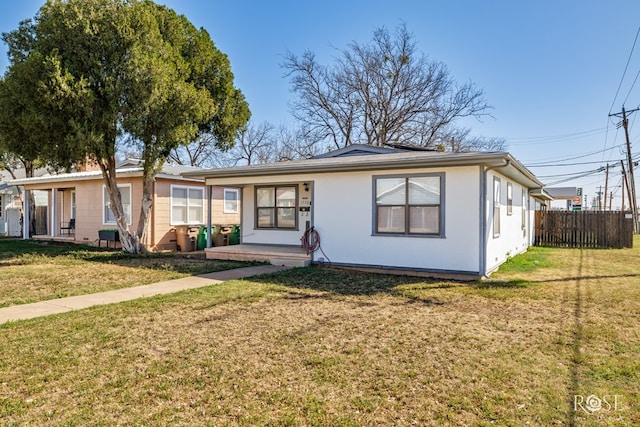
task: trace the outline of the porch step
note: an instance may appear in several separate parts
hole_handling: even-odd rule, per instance
[[[273,258],[268,261],[272,264],[276,266],[297,267],[305,267],[309,266],[311,262],[310,259],[294,258],[288,257],[290,258]]]
[[[310,265],[311,257],[304,252],[301,248],[288,246],[251,245],[246,244],[242,245],[236,245],[215,247],[205,249],[205,255],[207,259],[246,261],[260,261],[269,262],[274,265],[298,267],[306,266]]]

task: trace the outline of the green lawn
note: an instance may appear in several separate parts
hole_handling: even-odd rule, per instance
[[[535,248],[507,263],[489,282],[463,283],[343,271],[326,268],[305,268],[173,294],[0,326],[0,423],[6,425],[332,425],[526,425],[627,426],[640,425],[640,252],[638,239],[633,250],[580,250]]]
[[[184,254],[161,254],[129,255],[121,252],[88,246],[46,241],[29,241],[13,239],[0,239],[0,307],[78,295],[147,284],[191,275],[223,270],[249,265],[248,263],[214,261],[205,259],[202,253]]]

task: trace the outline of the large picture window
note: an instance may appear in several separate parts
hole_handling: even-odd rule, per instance
[[[131,184],[124,184],[117,187],[120,192],[124,214],[129,225],[132,223],[131,216]],[[106,186],[103,186],[103,224],[116,224],[116,219],[111,208],[111,202],[108,190],[107,190]]]
[[[443,219],[442,214],[443,192],[443,174],[430,175],[387,177],[374,177],[375,199],[374,221],[375,233],[383,234],[428,235],[443,235]]]
[[[192,224],[196,225],[204,223],[204,188],[200,187],[171,186],[171,225]]]
[[[257,228],[272,228],[293,229],[297,228],[296,213],[297,186],[272,186],[268,187],[256,187],[256,224]]]

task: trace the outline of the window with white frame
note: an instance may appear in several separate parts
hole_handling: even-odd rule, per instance
[[[512,183],[508,182],[507,185],[507,206],[506,204],[507,215],[512,215],[513,211],[513,188]]]
[[[204,187],[196,187],[172,185],[171,188],[171,225],[192,224],[204,224]]]
[[[444,235],[444,219],[442,214],[444,174],[430,174],[428,175],[396,176],[380,176],[374,177],[374,192],[375,196],[374,217],[374,234],[409,235],[431,235],[440,236]]]
[[[525,188],[523,188],[522,191],[522,212],[521,223],[521,227],[523,231],[523,236],[526,236],[526,231],[527,209],[527,192]]]
[[[4,206],[4,195],[0,194],[0,218],[4,217],[3,216]]]
[[[228,189],[224,188],[223,207],[223,213],[228,214],[235,214],[239,212],[238,208],[239,198],[239,189]]]
[[[296,229],[297,225],[296,205],[297,195],[297,186],[270,186],[268,187],[256,187],[256,228],[263,228]]]
[[[71,214],[70,218],[73,219],[77,218],[76,217],[76,193],[77,192],[73,191],[71,193]]]
[[[493,237],[500,237],[500,207],[501,185],[501,181],[498,177],[494,177],[493,182]]]
[[[117,185],[121,197],[123,210],[128,224],[132,224],[131,217],[131,185],[129,184]],[[103,186],[103,224],[116,224],[116,219],[111,208],[111,202],[108,190],[107,190],[106,186]]]

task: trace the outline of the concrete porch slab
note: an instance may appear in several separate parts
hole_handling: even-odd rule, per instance
[[[278,245],[267,245],[241,244],[239,245],[221,246],[205,249],[205,254],[207,259],[231,260],[242,261],[260,261],[269,262],[274,265],[281,265],[299,267],[308,266],[311,262],[311,256],[306,254],[305,250],[298,246]]]

